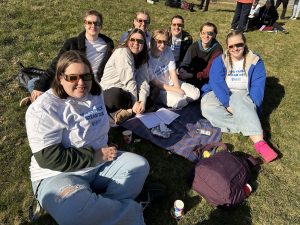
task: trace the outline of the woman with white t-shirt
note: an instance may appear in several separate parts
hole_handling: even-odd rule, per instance
[[[237,31],[233,31],[227,35],[226,44],[227,42],[227,50],[224,54],[219,56],[213,61],[209,76],[209,91],[205,93],[201,100],[201,105],[202,115],[210,121],[215,126],[221,128],[222,132],[237,133],[241,133],[245,136],[249,136],[253,142],[255,150],[260,154],[267,163],[277,158],[277,154],[263,139],[263,130],[261,126],[259,115],[261,113],[264,94],[266,75],[264,64],[261,58],[248,49],[245,37],[242,32]]]
[[[108,146],[108,139],[109,123],[101,89],[94,79],[90,63],[81,52],[72,50],[62,54],[57,64],[56,74],[51,88],[30,105],[26,113],[26,126],[29,143],[32,153],[30,169],[31,180],[35,197],[43,208],[53,217],[58,224],[65,225],[69,224],[76,225],[88,224],[92,225],[107,224],[133,224],[137,225],[144,224],[143,214],[141,205],[134,200],[141,191],[149,170],[149,165],[146,159],[133,153],[118,151],[115,146]]]
[[[151,44],[151,48],[149,52],[149,71],[151,72],[154,79],[152,79],[151,83],[158,87],[160,90],[158,102],[163,104],[169,107],[176,108],[181,108],[187,105],[189,102],[197,100],[200,96],[200,92],[199,89],[190,84],[180,81],[177,76],[176,71],[176,66],[174,57],[171,48],[167,44],[169,35],[168,31],[162,29],[158,29],[152,33]]]

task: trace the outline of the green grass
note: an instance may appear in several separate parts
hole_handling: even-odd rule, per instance
[[[82,20],[84,11],[95,8],[104,14],[104,27],[102,32],[112,38],[116,43],[123,32],[130,27],[135,12],[142,9],[147,9],[151,16],[151,30],[169,25],[171,17],[176,14],[181,14],[186,20],[185,28],[197,39],[199,26],[206,21],[211,21],[218,25],[219,30],[218,39],[224,45],[226,35],[229,31],[235,4],[211,4],[208,13],[191,12],[165,7],[163,0],[153,6],[141,0],[87,1],[56,0],[48,1],[0,0],[0,91],[0,161],[1,165],[0,182],[1,191],[0,204],[0,225],[31,224],[51,225],[55,223],[50,216],[45,216],[35,223],[28,223],[27,210],[32,197],[31,186],[29,176],[30,151],[26,135],[24,117],[26,109],[18,106],[19,100],[27,95],[26,91],[20,88],[14,79],[19,69],[16,63],[20,60],[25,66],[33,65],[46,69],[61,47],[65,39],[76,35],[83,30]],[[186,214],[180,225],[193,225],[223,224],[232,225],[273,225],[300,224],[300,199],[299,188],[300,180],[299,155],[300,132],[299,125],[299,65],[300,59],[299,54],[300,48],[299,44],[300,28],[299,21],[285,21],[285,26],[291,33],[287,35],[257,32],[250,32],[246,34],[249,47],[260,54],[264,60],[268,74],[264,106],[263,125],[270,137],[271,144],[281,152],[281,158],[268,165],[262,165],[260,171],[257,175],[255,184],[256,190],[245,202],[232,211],[222,211],[214,209],[195,193],[191,189],[186,181],[187,175],[192,167],[191,163],[175,155],[170,155],[165,151],[144,140],[134,144],[135,151],[149,159],[151,170],[147,182],[160,182],[166,184],[168,189],[166,198],[159,204],[155,204],[145,212],[145,220],[148,225],[171,225],[176,223],[171,217],[169,212],[175,199],[182,199],[186,205]],[[247,138],[240,135],[223,134],[223,141],[232,144],[233,151],[241,151],[255,155],[251,142]],[[117,128],[111,131],[111,138],[116,142],[120,142],[120,132]],[[289,9],[287,16],[291,14]]]

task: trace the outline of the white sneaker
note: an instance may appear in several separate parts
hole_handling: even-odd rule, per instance
[[[152,0],[147,0],[147,3],[152,4],[154,4],[154,1]]]

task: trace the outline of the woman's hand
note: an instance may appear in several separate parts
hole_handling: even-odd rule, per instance
[[[185,92],[179,87],[174,87],[173,91],[183,96],[184,94],[185,96]]]
[[[107,147],[104,147],[99,150],[102,152],[102,159],[105,161],[111,161],[115,159],[117,155],[117,150],[115,146],[111,146]]]
[[[225,109],[231,114],[233,114],[233,111],[231,107],[230,106]]]
[[[134,105],[132,109],[135,114],[142,114],[145,110],[145,102],[139,101],[137,101]]]
[[[38,90],[33,90],[31,94],[31,100],[32,102],[36,100],[39,96],[43,94],[45,92],[37,91]]]

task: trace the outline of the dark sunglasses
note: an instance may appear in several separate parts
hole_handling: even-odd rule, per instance
[[[228,46],[229,49],[233,49],[234,47],[239,48],[246,46],[245,45],[245,43],[239,43],[235,44]]]
[[[201,32],[202,35],[214,36],[215,33],[213,32]]]
[[[150,24],[150,21],[149,20],[137,19],[136,18],[137,22],[142,23],[144,22],[144,24]]]
[[[155,40],[158,44],[162,44],[163,43],[165,45],[169,44],[168,43],[168,41],[167,40],[163,40],[155,39]]]
[[[68,82],[75,83],[73,82],[78,82],[81,78],[84,81],[89,81],[93,80],[94,75],[92,73],[78,74],[64,74],[63,72],[63,75],[64,79]]]
[[[86,19],[85,23],[89,25],[100,26],[101,26],[101,23],[97,21],[87,21]]]
[[[172,23],[173,28],[174,27],[179,26],[177,27],[182,28],[184,25],[180,23]]]
[[[131,38],[128,40],[132,42],[137,42],[139,44],[144,44],[145,42],[143,39]]]

